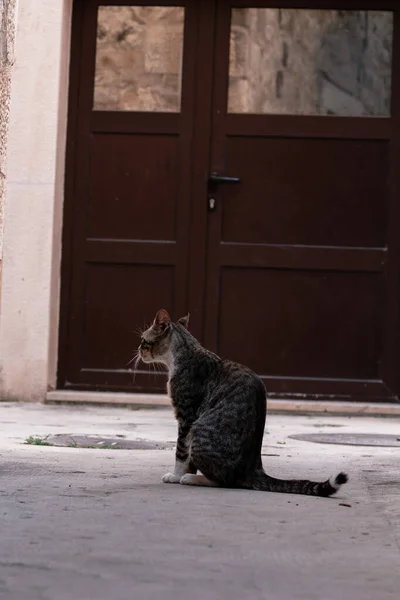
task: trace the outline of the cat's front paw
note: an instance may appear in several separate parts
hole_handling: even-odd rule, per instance
[[[198,476],[193,474],[187,473],[180,478],[180,484],[183,485],[195,485],[197,480],[198,480]]]
[[[166,473],[162,478],[162,482],[165,483],[170,483],[179,484],[181,479],[181,476],[173,474],[174,473]]]

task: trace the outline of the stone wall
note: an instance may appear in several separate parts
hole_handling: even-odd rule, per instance
[[[3,212],[5,192],[7,139],[10,107],[10,98],[11,72],[14,59],[15,28],[16,10],[16,6],[17,0],[0,0],[0,285],[1,283],[1,267],[2,251],[3,229]]]
[[[241,113],[265,113],[370,116],[390,115],[391,86],[392,13],[379,11],[343,11],[276,9],[244,9],[233,10],[230,61],[229,111]]]
[[[96,69],[94,97],[94,108],[98,110],[122,110],[156,112],[180,112],[181,70],[183,43],[184,13],[183,7],[157,7],[105,6],[99,8],[97,36]]]
[[[232,11],[230,54],[230,80],[228,106],[229,112],[371,116],[390,115],[391,83],[392,13],[380,11],[350,11],[240,8]],[[175,112],[180,110],[180,93],[184,14],[183,7],[127,7],[103,7],[99,9],[98,23],[94,107],[101,110],[126,110]]]
[[[16,43],[16,59],[13,67],[7,154],[7,178],[3,244],[3,253],[0,321],[0,400],[42,401],[49,387],[55,385],[57,358],[61,243],[64,191],[64,174],[66,135],[72,0],[20,0],[19,4]]]

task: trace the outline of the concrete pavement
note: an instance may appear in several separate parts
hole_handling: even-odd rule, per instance
[[[58,433],[100,435],[114,439],[174,442],[176,429],[171,409],[141,410],[110,408],[0,404],[0,600],[184,600],[266,599],[271,600],[398,600],[400,582],[400,448],[316,444],[287,437],[292,434],[324,432],[381,433],[400,434],[400,419],[360,417],[270,415],[264,441],[263,458],[267,473],[280,477],[324,478],[345,469],[351,478],[338,497],[327,499],[237,490],[194,488],[160,483],[161,476],[173,466],[173,450],[117,450],[27,445],[23,442],[30,436],[50,436]]]

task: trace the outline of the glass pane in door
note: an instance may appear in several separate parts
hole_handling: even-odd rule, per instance
[[[389,116],[391,111],[391,92],[393,25],[393,13],[386,11],[323,10],[309,9],[238,8],[232,10],[231,22],[228,113],[366,116]]]
[[[184,23],[184,7],[146,6],[101,6],[98,11],[94,100],[94,110],[161,112],[179,112],[181,103],[181,90]]]

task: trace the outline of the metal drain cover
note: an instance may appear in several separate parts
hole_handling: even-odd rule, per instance
[[[364,446],[397,447],[400,449],[400,436],[384,434],[345,433],[316,433],[314,434],[304,434],[290,435],[289,437],[293,439],[317,443],[328,444],[347,445]]]
[[[58,434],[48,436],[45,441],[49,444],[56,446],[80,448],[111,449],[131,449],[135,450],[166,449],[173,447],[175,445],[169,442],[164,443],[158,442],[152,442],[144,440],[129,440],[118,437],[113,437],[89,435]]]

